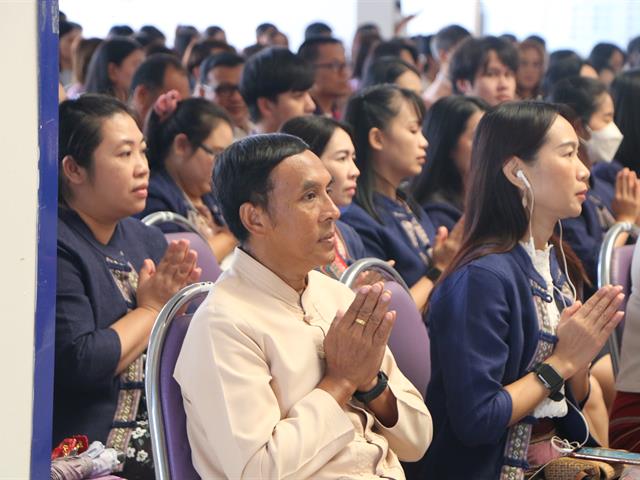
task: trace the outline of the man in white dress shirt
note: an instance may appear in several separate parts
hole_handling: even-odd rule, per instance
[[[181,386],[194,465],[202,478],[327,479],[406,478],[398,460],[415,461],[423,456],[432,438],[431,417],[419,393],[398,369],[386,345],[396,314],[388,309],[390,294],[381,283],[360,288],[356,295],[338,282],[313,269],[333,261],[335,225],[339,212],[329,197],[332,179],[318,157],[298,138],[282,134],[251,136],[233,144],[218,158],[214,175],[215,189],[227,224],[242,245],[235,250],[233,261],[194,316],[173,374]]]

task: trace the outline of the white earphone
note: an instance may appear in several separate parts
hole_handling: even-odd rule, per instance
[[[581,442],[570,442],[554,435],[551,441],[552,447],[562,455],[567,455],[572,452],[585,445],[590,435],[589,426],[582,412],[571,402],[567,398],[567,404],[576,411],[583,421],[586,429],[586,434],[585,439]],[[534,196],[533,189],[522,169],[518,169],[515,173],[516,177],[520,179],[531,194],[531,207],[529,211],[530,216],[529,221],[529,228],[530,234],[529,241],[527,246],[532,257],[535,253],[535,248],[532,231],[531,218],[533,216],[534,202]],[[565,276],[572,294],[573,304],[577,299],[577,294],[576,289],[569,276],[566,258],[563,248],[562,239],[562,222],[558,220],[560,232],[559,246],[563,262]],[[565,300],[564,293],[557,287],[553,284],[553,289],[557,291],[566,309],[567,307]],[[548,464],[546,464],[533,474],[534,477]]]
[[[518,169],[515,173],[516,177],[522,181],[531,194],[531,207],[529,211],[530,216],[529,225],[530,236],[527,247],[529,248],[531,256],[535,255],[535,247],[533,237],[531,222],[531,217],[533,216],[534,202],[534,198],[533,189],[522,169]],[[560,251],[562,256],[565,276],[572,294],[572,299],[574,303],[577,299],[577,292],[575,287],[571,281],[568,272],[566,257],[564,252],[562,243],[563,233],[562,224],[560,220],[558,220],[560,233],[559,242]],[[554,289],[557,289],[564,304],[564,295],[554,285]],[[565,303],[565,309],[567,306]]]
[[[522,170],[520,169],[516,171],[516,177],[520,179],[529,190],[532,190],[531,184],[529,182],[526,176]]]

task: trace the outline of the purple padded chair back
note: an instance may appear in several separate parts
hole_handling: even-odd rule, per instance
[[[352,289],[357,288],[361,273],[372,271],[378,273],[384,280],[387,289],[391,290],[392,296],[389,309],[397,312],[396,322],[391,333],[388,345],[393,354],[399,368],[424,397],[431,374],[430,351],[430,340],[422,316],[409,292],[407,285],[397,271],[386,262],[376,258],[364,258],[356,261],[342,274],[340,281]]]
[[[178,315],[183,307],[211,292],[214,283],[202,282],[186,286],[172,297],[161,310],[154,324],[149,340],[145,373],[145,388],[149,418],[149,425],[156,480],[178,479],[183,480],[200,480],[193,466],[186,428],[186,416],[179,386],[173,377],[173,371],[191,319],[191,315]]]
[[[626,308],[626,303],[631,290],[631,279],[630,275],[634,245],[627,245],[616,247],[618,236],[626,232],[636,239],[640,230],[637,226],[627,222],[620,222],[613,225],[606,233],[600,248],[598,263],[598,288],[615,283],[621,285],[625,294],[625,298],[622,308]],[[611,357],[614,375],[618,374],[620,358],[620,349],[624,327],[624,318],[608,339],[608,346]]]
[[[209,245],[197,234],[192,232],[191,232],[176,232],[172,233],[166,233],[165,236],[168,242],[174,240],[187,239],[190,243],[190,247],[197,252],[198,256],[197,264],[202,270],[201,281],[206,281],[215,282],[222,272],[215,256]]]
[[[412,297],[401,285],[394,281],[387,281],[384,286],[391,291],[392,295],[389,309],[397,312],[396,322],[391,333],[388,345],[394,356],[398,366],[403,373],[414,385],[424,398],[431,374],[430,341],[424,321]]]
[[[191,449],[187,438],[186,419],[180,387],[173,377],[173,373],[177,359],[191,319],[191,315],[182,315],[175,318],[169,325],[160,359],[160,381],[159,385],[162,411],[164,419],[166,445],[170,474],[170,478],[175,479],[193,480],[200,479],[192,464]]]
[[[612,255],[610,266],[611,283],[615,285],[622,285],[625,296],[622,306],[623,310],[626,306],[626,302],[631,292],[631,267],[633,254],[635,246],[633,245],[625,245],[620,247],[615,248]]]

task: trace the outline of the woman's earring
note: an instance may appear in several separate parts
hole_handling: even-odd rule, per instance
[[[523,192],[522,200],[522,204],[525,209],[529,208],[528,207],[528,203],[527,196],[526,192]]]

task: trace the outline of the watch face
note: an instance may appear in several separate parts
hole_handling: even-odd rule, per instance
[[[434,282],[438,280],[442,272],[436,267],[432,266],[427,271],[425,275],[428,279],[434,281]]]
[[[563,379],[555,370],[550,364],[542,363],[537,366],[534,371],[545,386],[547,388],[550,390],[550,397],[556,394],[560,389],[564,383]]]

